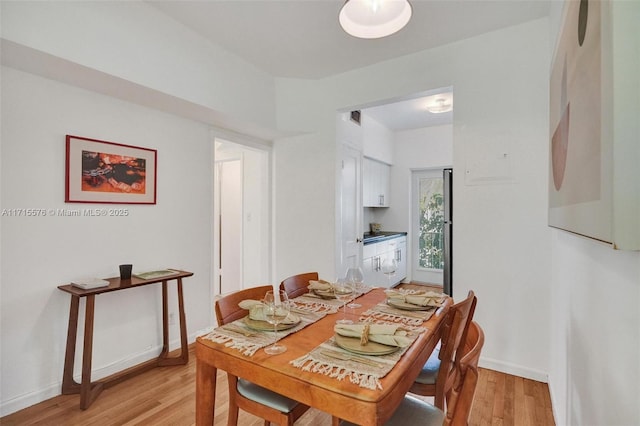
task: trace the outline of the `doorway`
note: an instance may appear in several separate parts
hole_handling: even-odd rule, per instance
[[[219,213],[217,219],[219,224],[218,241],[219,250],[218,255],[219,266],[218,271],[218,293],[221,294],[240,290],[242,282],[242,236],[243,232],[242,227],[242,169],[241,158],[216,161],[217,192],[219,199]]]
[[[214,154],[214,214],[213,233],[214,257],[213,262],[214,270],[213,295],[228,293],[269,281],[270,273],[270,206],[269,151],[250,147],[216,138]]]

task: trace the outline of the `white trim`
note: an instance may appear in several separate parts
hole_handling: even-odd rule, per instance
[[[533,369],[519,365],[506,362],[490,358],[481,357],[479,364],[480,367],[489,369],[508,374],[545,383],[548,383],[549,375],[544,371]]]
[[[548,382],[547,380],[550,397],[551,407],[552,413],[554,420],[554,424],[558,425],[559,423],[558,424],[559,415],[557,409],[558,404],[556,403],[557,399],[554,395],[554,387],[551,385],[552,377],[551,375],[548,375]]]
[[[0,417],[10,414],[31,406],[61,395],[62,381],[58,381],[36,391],[26,393],[6,401],[2,401],[0,408]],[[96,381],[136,366],[150,360],[157,358],[163,348],[161,343],[149,348],[145,351],[96,369],[91,369],[92,381]],[[188,344],[195,342],[196,337],[206,334],[214,328],[209,327],[187,335]],[[180,338],[169,341],[169,350],[172,351],[181,347]],[[79,384],[81,381],[81,374],[74,374],[74,378]],[[78,408],[80,401],[80,396],[78,393],[77,398]]]

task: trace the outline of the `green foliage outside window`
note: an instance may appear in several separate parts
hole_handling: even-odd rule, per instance
[[[444,265],[443,250],[444,209],[443,200],[442,179],[426,179],[421,182],[420,189],[419,259],[419,266],[423,268],[434,269],[443,269]]]

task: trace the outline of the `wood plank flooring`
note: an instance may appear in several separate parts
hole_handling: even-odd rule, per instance
[[[81,426],[127,425],[190,426],[195,424],[195,355],[192,348],[189,363],[183,366],[157,368],[105,390],[86,411],[79,410],[79,395],[61,395],[1,418],[1,426],[48,425]],[[554,426],[548,389],[546,384],[480,368],[480,376],[469,425],[522,426]],[[226,376],[223,372],[218,372],[219,389],[216,405],[215,425],[226,425],[228,398]],[[297,426],[331,425],[331,416],[312,408],[296,422]],[[239,421],[240,426],[261,426],[263,420],[241,411]]]

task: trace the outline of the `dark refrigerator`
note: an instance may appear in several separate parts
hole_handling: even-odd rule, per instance
[[[453,171],[450,167],[446,169],[443,169],[443,180],[444,226],[443,234],[444,236],[443,249],[444,253],[443,282],[443,292],[453,297],[452,280],[452,238],[453,218],[452,214],[453,206],[452,202],[453,200]]]

